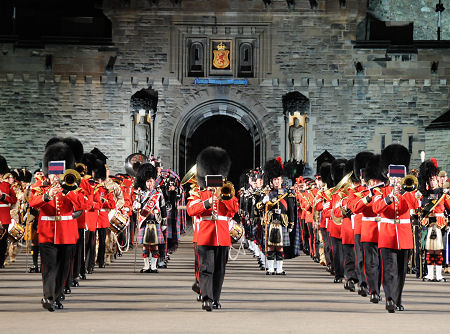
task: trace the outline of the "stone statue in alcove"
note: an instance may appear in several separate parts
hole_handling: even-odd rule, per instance
[[[305,131],[304,127],[300,123],[299,118],[295,117],[294,122],[289,128],[289,132],[288,134],[290,151],[289,158],[291,161],[295,160],[299,162],[304,161],[304,149]]]
[[[148,115],[142,116],[138,114],[137,116],[138,120],[137,124],[135,124],[135,135],[136,151],[145,155],[149,155],[151,150],[151,145],[150,147],[151,142],[150,131],[151,131],[149,118]]]

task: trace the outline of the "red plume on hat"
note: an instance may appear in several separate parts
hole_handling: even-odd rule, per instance
[[[431,158],[430,160],[434,165],[436,168],[437,169],[439,169],[438,166],[436,158]]]
[[[276,159],[279,163],[282,169],[284,169],[283,163],[281,158],[279,155]]]

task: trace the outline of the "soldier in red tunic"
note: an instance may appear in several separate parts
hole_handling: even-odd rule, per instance
[[[410,192],[402,193],[400,186],[400,179],[390,176],[389,178],[390,184],[381,188],[379,192],[373,199],[373,211],[379,215],[380,219],[378,246],[381,252],[382,268],[383,268],[382,279],[383,288],[385,292],[387,311],[391,313],[404,310],[402,303],[402,293],[405,281],[410,251],[413,247],[412,228],[410,218],[410,210],[418,208],[418,202],[414,195]],[[407,148],[399,144],[391,144],[384,149],[381,154],[381,165],[386,176],[389,165],[403,165],[408,168],[410,160],[410,155]]]
[[[0,227],[0,268],[4,268],[4,263],[6,256],[8,233],[8,228],[11,221],[10,209],[10,205],[15,204],[17,201],[16,195],[14,190],[10,183],[3,179],[3,176],[10,172],[6,161],[4,157],[0,155]]]
[[[49,173],[49,161],[65,161],[65,168],[74,168],[74,156],[68,145],[59,141],[47,146],[43,160],[43,171],[48,178],[41,182],[39,181],[33,186],[29,206],[40,209],[38,228],[42,267],[43,289],[43,297],[41,301],[44,308],[52,312],[57,308],[62,308],[63,290],[68,275],[74,248],[78,238],[78,230],[77,221],[73,217],[73,212],[85,208],[84,195],[78,190],[69,191],[61,187],[59,175]]]
[[[228,221],[238,212],[238,199],[234,196],[229,199],[220,198],[217,193],[217,189],[212,187],[207,187],[205,177],[208,175],[220,175],[225,178],[228,174],[231,165],[231,161],[227,153],[223,149],[216,147],[207,147],[197,156],[197,177],[198,187],[193,188],[190,193],[190,198],[187,205],[187,212],[192,217],[197,217],[199,221],[197,236],[197,240],[200,269],[199,273],[200,287],[202,299],[202,309],[210,311],[221,308],[220,298],[225,272],[225,268],[228,258],[229,248],[231,244]]]

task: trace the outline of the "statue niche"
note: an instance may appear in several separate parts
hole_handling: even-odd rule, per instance
[[[307,116],[306,114],[310,106],[309,98],[308,100],[304,95],[297,91],[286,93],[282,98],[283,104],[283,111],[286,123],[286,149],[288,152],[289,161],[295,161],[303,163],[306,163],[307,151]]]

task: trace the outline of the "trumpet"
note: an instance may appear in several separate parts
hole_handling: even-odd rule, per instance
[[[413,175],[410,174],[401,179],[401,187],[404,191],[409,192],[411,192],[417,189],[418,187],[418,179]]]
[[[76,190],[80,185],[81,181],[81,176],[76,170],[72,169],[67,169],[64,174],[63,173],[60,177],[60,184],[63,189],[68,191],[72,190]]]

